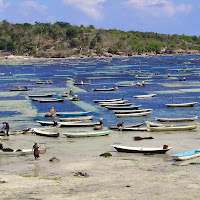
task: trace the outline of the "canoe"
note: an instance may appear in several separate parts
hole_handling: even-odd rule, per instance
[[[43,126],[53,126],[54,124],[54,122],[52,121],[36,121],[39,123]]]
[[[75,122],[58,122],[58,125],[61,127],[89,127],[93,126],[98,125],[101,123],[99,122],[84,122],[78,121],[80,122],[73,121]]]
[[[34,127],[33,132],[37,135],[51,137],[59,137],[59,133],[55,133],[46,131],[43,129],[43,130],[35,128]]]
[[[148,94],[146,95],[140,95],[132,96],[135,98],[150,98],[156,96],[156,94]]]
[[[104,103],[99,105],[103,106],[101,107],[112,106],[118,106],[122,107],[129,106],[133,105],[133,103]]]
[[[124,103],[129,101],[127,100],[120,100],[118,101],[113,101],[109,102],[105,101],[97,102],[101,105],[110,104],[124,104]]]
[[[144,124],[146,122],[143,121],[141,122],[136,123],[125,125],[127,126],[123,126],[123,128],[129,128],[138,127]],[[109,129],[116,130],[122,130],[122,127],[114,126],[109,126],[108,125]]]
[[[43,100],[37,100],[41,103],[50,102],[63,102],[65,100],[63,99],[41,99]]]
[[[93,91],[114,91],[116,89],[114,88],[104,88],[100,89],[93,89]]]
[[[122,114],[115,114],[116,117],[139,117],[146,116],[152,112],[139,112],[141,113],[136,113]]]
[[[47,100],[57,100],[57,98],[44,98],[40,97],[42,98],[32,98],[32,101],[36,101]]]
[[[36,81],[37,84],[52,84],[54,82],[50,80],[46,80],[48,81]]]
[[[6,151],[0,150],[0,155],[14,155],[12,156],[17,155],[25,155],[32,154],[32,149],[21,149],[21,152],[20,150]]]
[[[155,148],[147,147],[134,147],[126,146],[114,145],[110,145],[113,147],[119,152],[132,153],[148,153],[163,154],[167,152],[167,151],[171,149],[172,148],[167,146],[167,148],[159,147]]]
[[[74,85],[91,85],[91,83],[74,83]]]
[[[30,97],[51,97],[55,94],[34,94],[36,95],[32,94],[34,95],[27,95]]]
[[[148,75],[136,75],[135,78],[142,78],[140,79],[152,78],[152,75],[150,74]]]
[[[154,118],[158,121],[163,122],[181,122],[190,121],[194,121],[198,119],[198,116],[193,117],[181,118],[156,118],[158,117]]]
[[[154,127],[150,126],[150,123],[148,122],[146,122],[147,126],[147,131],[183,131],[192,130],[196,128],[197,126],[197,124],[189,125],[173,126],[162,126]]]
[[[81,121],[92,120],[94,116],[92,115],[90,116],[86,116],[78,117],[64,118],[59,118],[60,121]]]
[[[117,85],[117,87],[132,87],[136,85],[137,84],[121,84]]]
[[[179,161],[191,159],[197,157],[199,157],[200,155],[200,149],[198,149],[190,151],[177,154],[171,155],[171,157],[175,160]]]
[[[105,131],[89,132],[79,131],[81,132],[79,132],[63,133],[63,135],[67,136],[68,138],[72,138],[87,137],[92,137],[103,136],[108,135],[113,132],[111,130],[107,130]]]
[[[62,112],[64,113],[60,112],[57,112],[56,115],[60,117],[76,116],[84,116],[90,113],[91,112],[64,112],[66,113]]]
[[[103,102],[110,102],[115,101],[119,101],[123,100],[123,98],[119,98],[117,99],[110,99],[104,100],[106,99],[102,100],[92,100],[96,103]]]
[[[153,110],[151,109],[140,109],[136,110],[111,110],[116,114],[124,114],[135,113],[148,112]]]
[[[9,89],[9,91],[28,91],[28,89]]]
[[[134,110],[138,109],[141,105],[137,105],[139,106],[122,106],[124,107],[116,106],[105,106],[107,109],[112,110]]]
[[[147,131],[147,127],[127,127],[126,129],[126,127],[119,130],[124,131]]]
[[[199,102],[190,102],[192,103],[187,103],[173,104],[164,104],[168,107],[191,107],[198,103]]]

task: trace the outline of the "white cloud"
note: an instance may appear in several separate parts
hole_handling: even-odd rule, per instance
[[[4,9],[10,6],[10,3],[4,3],[3,0],[0,0],[0,9]]]
[[[159,16],[163,15],[167,17],[171,17],[175,15],[177,13],[188,13],[192,10],[192,6],[190,5],[183,4],[175,5],[172,1],[168,0],[127,0],[124,4],[129,7],[131,7],[138,10],[144,11],[154,16]]]
[[[46,11],[47,9],[48,8],[44,5],[38,4],[36,2],[32,1],[24,1],[26,2],[22,2],[20,5],[21,9],[22,8],[24,12],[24,14],[28,14],[30,12],[34,10],[35,11],[42,13]]]
[[[101,4],[107,1],[105,0],[62,0],[63,4],[67,5],[71,5],[75,7],[88,15],[94,18],[94,19],[98,19],[101,18],[102,15],[101,11],[102,7]]]

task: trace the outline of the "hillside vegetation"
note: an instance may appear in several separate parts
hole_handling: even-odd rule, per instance
[[[126,32],[119,30],[112,29],[108,30],[102,29],[97,29],[92,25],[86,27],[82,26],[71,25],[65,22],[57,22],[53,24],[49,23],[40,23],[36,21],[34,25],[29,23],[17,24],[12,24],[5,20],[0,23],[0,50],[9,50],[15,55],[28,55],[38,57],[51,57],[56,58],[69,57],[74,55],[77,56],[86,56],[90,57],[97,56],[112,56],[114,55],[129,56],[145,54],[158,54],[191,53],[191,50],[195,50],[196,54],[200,49],[200,37],[195,36],[160,34],[149,32],[130,31]]]

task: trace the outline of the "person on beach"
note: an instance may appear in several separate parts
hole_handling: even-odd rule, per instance
[[[119,128],[122,128],[124,123],[123,121],[117,124],[118,129]]]
[[[32,150],[33,154],[34,153],[35,160],[37,160],[39,157],[39,148],[37,142],[34,142],[34,143]],[[35,152],[33,152],[33,151],[34,151]]]
[[[3,148],[2,138],[0,136],[0,149],[4,149]]]
[[[6,128],[6,135],[9,136],[9,126],[8,122],[5,122],[6,126],[5,130]]]
[[[94,128],[94,130],[99,130],[103,129],[103,118],[100,117],[99,120],[99,125],[95,125]]]
[[[50,111],[51,116],[53,117],[55,115],[56,111],[53,106]]]
[[[71,97],[75,94],[74,93],[72,89],[71,88],[69,93]]]

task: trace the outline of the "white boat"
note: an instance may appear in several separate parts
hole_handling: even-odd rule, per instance
[[[164,104],[168,107],[191,107],[198,103],[199,102],[189,102],[191,103],[186,103],[172,104]]]
[[[151,98],[157,95],[155,94],[149,94],[145,95],[140,95],[132,96],[135,98]]]
[[[60,121],[67,121],[65,122],[69,121],[67,122],[72,121],[81,121],[92,120],[94,116],[92,114],[91,116],[87,116],[77,117],[73,117],[63,118],[59,118]]]
[[[79,122],[73,121],[75,122],[58,122],[58,125],[61,127],[89,127],[93,126],[98,125],[101,123],[99,122]]]
[[[110,99],[104,100],[106,99],[102,100],[92,100],[96,103],[103,102],[110,102],[115,101],[119,101],[123,100],[123,98],[119,98],[117,99]]]
[[[134,147],[128,146],[114,145],[110,145],[113,147],[119,152],[132,153],[148,153],[163,154],[167,152],[167,151],[171,149],[171,147],[166,146],[168,145],[163,145],[163,147],[151,148],[153,147]]]
[[[59,133],[55,133],[47,131],[46,131],[43,129],[34,128],[33,131],[36,135],[44,136],[51,137],[59,137]]]
[[[135,113],[148,112],[153,110],[151,109],[140,109],[136,110],[111,110],[116,114],[126,114]]]
[[[195,158],[200,156],[200,149],[198,149],[190,151],[177,154],[171,155],[171,156],[174,160],[181,161],[190,159]]]
[[[163,122],[181,122],[190,121],[194,121],[198,119],[198,116],[193,116],[195,117],[191,117],[179,118],[156,118],[158,117],[154,118],[158,121]]]
[[[115,106],[120,107],[118,106],[122,107],[125,106],[123,107],[128,106],[130,106],[134,104],[132,103],[104,103],[99,105],[103,106],[101,107],[110,106]]]
[[[115,114],[117,118],[118,117],[139,117],[146,116],[152,112],[141,112],[139,113],[135,113],[121,114]]]
[[[25,155],[32,154],[32,149],[17,149],[19,150],[7,151],[0,150],[0,155]]]
[[[128,100],[120,100],[118,101],[106,102],[107,101],[103,102],[105,101],[97,102],[101,105],[102,104],[122,104],[126,102],[128,102]]]

